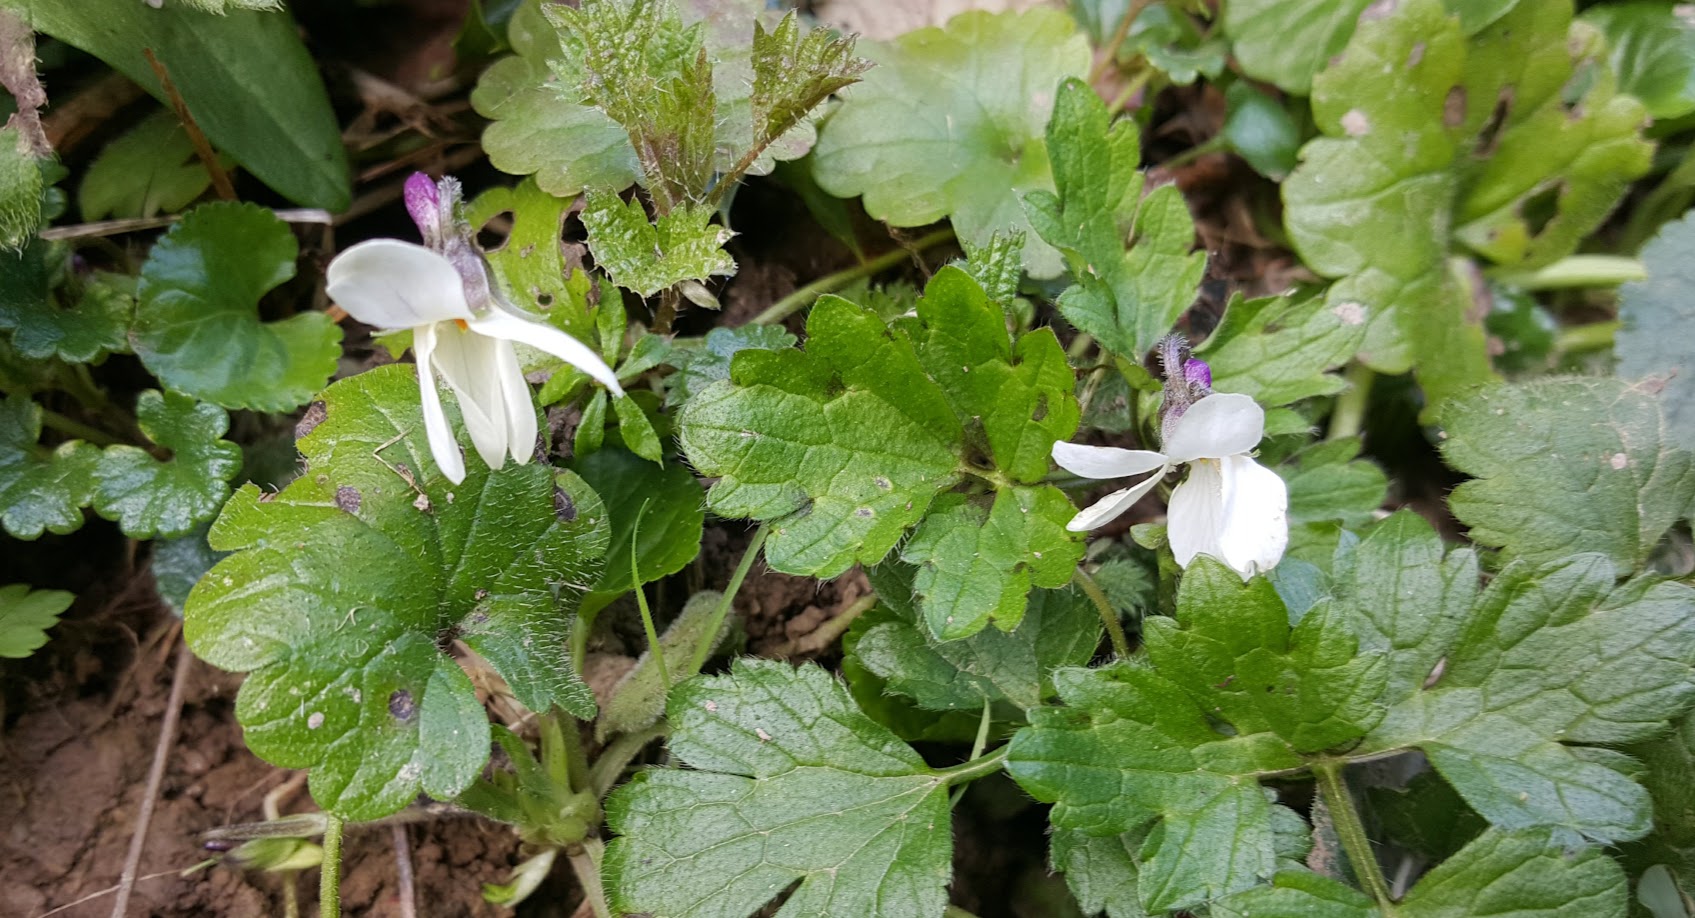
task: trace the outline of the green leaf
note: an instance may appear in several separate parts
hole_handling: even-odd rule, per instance
[[[662,448],[658,436],[649,418],[635,399],[627,395],[612,398],[612,406],[619,423],[619,432],[625,446],[632,452],[644,459],[654,463],[663,463]]]
[[[1496,387],[1454,404],[1443,414],[1447,437],[1441,445],[1448,463],[1477,479],[1460,485],[1450,497],[1450,507],[1478,543],[1503,548],[1510,557],[1552,562],[1579,551],[1603,552],[1622,571],[1633,571],[1647,558],[1668,528],[1687,513],[1695,496],[1695,455],[1676,446],[1655,398],[1618,380],[1559,378]]]
[[[1695,320],[1695,302],[1686,293],[1695,282],[1695,213],[1662,228],[1640,253],[1650,275],[1646,281],[1623,285],[1619,291],[1619,317],[1621,324],[1614,343],[1621,378],[1647,381],[1643,388],[1659,387],[1661,407],[1667,419],[1667,440],[1687,450],[1695,450],[1695,365],[1688,348],[1679,346],[1681,335]]]
[[[755,21],[751,52],[752,85],[750,98],[753,147],[767,146],[798,125],[819,105],[832,95],[858,81],[872,63],[854,56],[855,37],[837,38],[829,28],[814,28],[802,33],[797,14],[791,10],[772,31]]]
[[[1360,527],[1371,521],[1387,497],[1388,478],[1374,463],[1356,460],[1362,445],[1357,437],[1314,443],[1292,457],[1293,468],[1286,464],[1276,468],[1288,484],[1289,504],[1288,520],[1295,524],[1336,520],[1349,527]]]
[[[1050,861],[1053,871],[1064,874],[1067,883],[1084,913],[1092,916],[1103,912],[1110,918],[1147,918],[1148,912],[1142,908],[1137,891],[1139,874],[1137,854],[1147,835],[1141,831],[1107,836],[1091,836],[1071,829],[1055,828],[1051,834]]]
[[[46,531],[62,534],[79,529],[83,523],[82,509],[93,500],[96,488],[94,475],[101,451],[80,440],[68,440],[50,451],[38,444],[42,420],[42,409],[25,395],[0,396],[0,521],[10,536],[31,541]]]
[[[126,0],[87,0],[75,3],[4,0],[37,29],[100,58],[161,101],[170,104],[142,50],[151,48],[211,143],[233,156],[248,171],[284,196],[304,206],[340,211],[349,204],[351,178],[338,123],[313,60],[301,41],[296,25],[288,15],[236,9],[223,16],[210,16],[175,3],[160,10]]]
[[[340,354],[341,330],[323,313],[307,312],[274,322],[262,322],[257,304],[261,296],[294,276],[298,245],[288,226],[267,211],[251,204],[215,203],[196,208],[157,242],[142,269],[133,341],[141,361],[170,388],[223,407],[285,412],[309,401],[335,371]]]
[[[242,468],[241,448],[221,437],[228,429],[228,415],[223,409],[174,393],[162,394],[156,390],[144,390],[137,400],[136,419],[143,433],[156,444],[171,451],[172,458],[164,463],[138,447],[122,444],[105,449],[94,472],[98,485],[93,506],[101,516],[118,521],[124,534],[134,539],[184,535],[198,524],[212,519],[230,494],[228,481]]]
[[[683,348],[680,340],[669,362],[680,371],[669,378],[666,404],[672,408],[683,405],[713,382],[729,378],[732,359],[736,353],[747,349],[782,350],[794,347],[796,338],[780,325],[745,325],[734,328],[717,327],[709,331],[696,347]]]
[[[1086,41],[1063,13],[1044,7],[1017,13],[968,12],[952,18],[944,28],[919,29],[888,43],[860,48],[877,65],[847,96],[821,129],[813,166],[820,186],[838,197],[864,196],[864,207],[872,217],[899,226],[923,226],[948,217],[962,241],[986,245],[995,231],[1029,228],[1020,200],[1027,191],[1053,188],[1043,134],[1060,80],[1086,74],[1090,57]],[[1026,270],[1036,277],[1055,277],[1063,267],[1056,251],[1032,237],[1023,252]]]
[[[153,540],[150,568],[159,597],[178,619],[182,617],[189,595],[193,588],[216,563],[226,557],[227,553],[213,550],[208,543],[209,525],[199,525],[185,535]]]
[[[106,145],[85,172],[77,192],[83,220],[150,217],[161,212],[174,213],[186,207],[211,186],[210,174],[198,159],[191,141],[173,113],[161,109],[148,116],[132,129]],[[232,160],[222,163],[226,169]]]
[[[1086,83],[1073,78],[1061,84],[1046,135],[1057,194],[1037,189],[1025,197],[1026,212],[1039,236],[1063,252],[1075,283],[1056,303],[1069,322],[1097,339],[1111,353],[1137,361],[1167,332],[1195,298],[1205,266],[1205,253],[1192,253],[1195,232],[1187,207],[1175,186],[1160,187],[1143,198],[1144,176],[1137,170],[1140,154],[1137,123],[1127,120],[1112,125],[1106,106]],[[1134,239],[1126,252],[1126,238]]]
[[[1323,136],[1304,146],[1300,165],[1283,185],[1286,224],[1295,247],[1314,271],[1336,279],[1326,302],[1364,318],[1367,330],[1358,356],[1372,367],[1390,373],[1416,367],[1431,409],[1492,379],[1481,319],[1462,275],[1466,256],[1505,266],[1540,267],[1566,255],[1604,220],[1630,181],[1648,170],[1651,149],[1640,136],[1646,113],[1633,98],[1616,94],[1589,29],[1572,26],[1568,1],[1521,3],[1467,40],[1465,22],[1444,12],[1438,0],[1409,0],[1359,28],[1340,60],[1320,74],[1313,86],[1313,115]],[[1560,91],[1579,71],[1592,76],[1580,97],[1565,99]],[[1380,79],[1387,70],[1401,74],[1394,82]]]
[[[128,350],[126,336],[134,307],[131,278],[101,273],[86,279],[72,277],[66,284],[55,283],[62,270],[48,267],[50,261],[62,265],[69,252],[35,238],[17,252],[0,252],[0,329],[12,331],[12,345],[21,356],[32,359],[55,358],[71,363],[92,363],[108,353]]]
[[[698,648],[708,641],[707,629],[723,596],[718,591],[706,590],[689,597],[682,610],[659,638],[671,685],[662,683],[660,668],[654,664],[652,649],[645,650],[633,666],[616,684],[595,725],[596,741],[604,742],[610,736],[642,730],[652,725],[664,714],[667,697],[672,686],[692,675],[689,669]],[[731,627],[727,617],[710,640],[713,650],[721,643]]]
[[[680,571],[699,553],[704,515],[701,486],[686,469],[676,464],[658,466],[623,449],[607,448],[574,459],[568,466],[601,496],[610,524],[609,546],[603,571],[593,590],[610,598],[632,590],[632,531],[639,537],[634,547],[637,574],[644,584]]]
[[[487,761],[490,728],[469,679],[443,647],[458,639],[488,662],[529,710],[544,711],[556,704],[580,719],[594,716],[594,702],[565,653],[566,633],[577,598],[597,579],[607,544],[606,512],[597,496],[575,475],[532,463],[490,472],[478,465],[457,487],[441,477],[424,446],[416,377],[407,367],[392,364],[336,383],[322,393],[326,416],[298,443],[311,471],[265,501],[251,484],[232,497],[212,531],[212,548],[236,552],[209,572],[190,595],[184,633],[197,654],[220,668],[250,672],[235,706],[250,749],[280,767],[312,769],[311,789],[319,804],[352,820],[370,820],[398,811],[422,792],[446,800],[470,786]]]
[[[1232,0],[1224,5],[1222,25],[1244,74],[1251,78],[1276,84],[1280,89],[1299,95],[1310,94],[1314,76],[1347,46],[1360,14],[1371,4],[1369,0]]]
[[[1397,844],[1437,861],[1448,859],[1488,828],[1487,822],[1466,804],[1456,791],[1433,771],[1424,771],[1400,789],[1371,787],[1369,791],[1371,811],[1381,823],[1385,834]]]
[[[1300,127],[1284,105],[1254,88],[1250,83],[1244,81],[1231,84],[1226,91],[1226,117],[1221,133],[1230,148],[1259,173],[1275,181],[1281,181],[1295,168],[1302,137]]]
[[[682,207],[658,218],[658,223],[650,223],[639,198],[625,203],[614,194],[589,190],[581,217],[588,232],[588,241],[596,263],[617,284],[646,298],[683,280],[704,280],[713,275],[727,276],[735,274],[735,262],[721,247],[733,235],[726,228],[710,222],[713,212],[703,207]]]
[[[697,678],[674,689],[669,706],[672,751],[689,769],[644,769],[607,800],[608,822],[618,837],[607,848],[604,870],[615,911],[668,916],[703,913],[749,915],[793,886],[776,918],[835,915],[895,918],[941,914],[951,871],[952,842],[946,779],[929,769],[919,755],[857,709],[844,686],[820,668],[742,658],[727,676]]]
[[[1215,390],[1248,394],[1263,406],[1274,407],[1317,396],[1333,395],[1345,389],[1345,382],[1331,370],[1347,362],[1363,341],[1365,330],[1363,318],[1358,311],[1328,303],[1323,296],[1292,297],[1282,296],[1248,299],[1233,295],[1218,327],[1194,353],[1210,365]]]
[[[499,213],[510,212],[513,222],[511,232],[500,248],[488,253],[488,262],[506,295],[524,310],[543,316],[549,324],[584,342],[591,342],[595,336],[589,301],[594,284],[587,272],[567,264],[561,236],[562,228],[572,201],[544,192],[534,179],[527,179],[513,188],[492,188],[478,195],[468,209],[467,219],[473,227],[481,227]],[[536,361],[520,359],[526,369],[535,362],[554,368],[563,365],[556,358],[536,352]]]
[[[856,643],[855,656],[869,671],[886,680],[888,690],[913,698],[920,707],[932,710],[979,711],[984,703],[1006,701],[1020,708],[1035,708],[1053,693],[1051,672],[1058,667],[1083,665],[1091,658],[1101,639],[1101,623],[1092,605],[1078,591],[1068,590],[1033,590],[1018,629],[1010,634],[989,628],[961,641],[938,641],[910,617],[898,616],[865,632]]]
[[[232,10],[278,11],[282,9],[282,0],[182,0],[180,1],[205,12],[225,14]]]
[[[0,658],[24,659],[47,642],[47,631],[57,623],[60,615],[69,608],[76,598],[74,594],[60,590],[34,590],[24,583],[0,587]]]
[[[1593,7],[1584,11],[1580,19],[1599,28],[1606,37],[1611,68],[1618,76],[1620,90],[1640,99],[1655,120],[1671,120],[1695,112],[1695,24],[1671,4],[1654,0],[1630,0],[1626,2]]]
[[[1637,874],[1653,864],[1666,865],[1682,889],[1695,889],[1695,718],[1684,715],[1668,735],[1631,747],[1628,752],[1643,765],[1643,782],[1652,799],[1654,828],[1651,835],[1623,847],[1624,862]]]

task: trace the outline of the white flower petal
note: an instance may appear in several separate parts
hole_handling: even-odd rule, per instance
[[[497,377],[504,394],[509,454],[518,465],[526,463],[534,456],[538,427],[530,389],[524,377],[511,341],[496,340]]]
[[[1081,445],[1061,441],[1054,443],[1051,453],[1054,461],[1062,468],[1082,477],[1094,479],[1112,479],[1138,475],[1165,466],[1167,461],[1163,454],[1152,451]]]
[[[329,265],[326,274],[326,293],[353,317],[366,324],[385,329],[402,329],[455,319],[469,320],[473,316],[466,302],[460,276],[446,258],[422,246],[393,239],[374,239],[358,244],[340,253]]]
[[[462,454],[454,437],[439,396],[433,365],[433,356],[436,349],[436,330],[434,325],[426,325],[416,328],[413,345],[419,380],[422,411],[429,445],[436,465],[451,482],[458,484],[465,480],[466,470]]]
[[[503,467],[509,442],[504,390],[500,380],[497,351],[503,342],[458,328],[453,322],[436,325],[437,341],[433,359],[434,365],[456,394],[464,424],[478,453],[492,470]]]
[[[1171,436],[1164,445],[1166,454],[1173,463],[1189,462],[1199,458],[1218,459],[1251,451],[1264,436],[1264,411],[1250,396],[1231,393],[1214,393],[1203,398],[1190,407],[1177,421]]]
[[[1078,532],[1087,531],[1100,527],[1128,510],[1157,484],[1163,476],[1163,466],[1161,472],[1153,475],[1131,487],[1110,493],[1076,515],[1067,525],[1068,530]]]
[[[1281,559],[1288,542],[1287,487],[1279,475],[1240,454],[1219,460],[1200,460],[1191,465],[1189,477],[1174,490],[1168,512],[1168,537],[1178,564],[1187,568],[1197,554],[1208,554],[1225,563],[1245,578],[1272,569]]]
[[[529,345],[553,355],[580,369],[606,386],[614,396],[621,395],[623,391],[612,369],[590,348],[569,335],[551,326],[502,311],[497,308],[471,320],[470,325],[473,330],[482,334]]]

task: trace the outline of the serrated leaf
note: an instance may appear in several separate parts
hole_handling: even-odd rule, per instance
[[[844,687],[821,668],[741,658],[728,675],[695,679],[674,689],[669,707],[672,752],[691,769],[646,769],[607,799],[608,820],[617,837],[606,850],[605,873],[616,910],[668,918],[690,914],[742,915],[752,913],[793,885],[776,918],[829,914],[892,918],[939,914],[945,905],[952,850],[946,783],[916,752],[857,710]]]
[[[262,322],[257,303],[263,294],[294,276],[298,245],[288,226],[266,210],[250,204],[216,203],[196,208],[156,243],[141,271],[132,344],[144,364],[169,388],[227,408],[285,412],[308,402],[335,371],[340,354],[340,329],[322,312],[305,312],[274,322]]]
[[[0,521],[10,536],[32,541],[46,531],[62,534],[79,529],[83,523],[82,509],[93,500],[96,486],[94,475],[101,451],[81,440],[69,440],[50,450],[38,445],[42,420],[42,408],[25,395],[0,396]]]
[[[22,357],[33,359],[55,358],[71,363],[92,363],[108,353],[128,350],[126,336],[134,307],[131,278],[101,273],[88,278],[73,278],[64,284],[54,283],[62,271],[50,266],[50,262],[61,266],[68,253],[36,238],[16,252],[0,252],[0,330],[11,330],[11,344]]]
[[[596,263],[617,285],[647,297],[684,280],[704,280],[713,275],[726,276],[735,274],[736,263],[721,247],[732,235],[726,228],[710,222],[714,212],[706,208],[683,207],[661,216],[651,224],[639,199],[624,202],[614,194],[589,190],[581,216]]]
[[[1358,349],[1365,335],[1364,317],[1356,311],[1328,303],[1323,296],[1294,297],[1286,296],[1247,299],[1233,295],[1218,327],[1194,353],[1210,366],[1215,389],[1246,394],[1265,407],[1276,407],[1312,397],[1336,394],[1346,387],[1342,379],[1329,371],[1344,364]]]
[[[838,197],[864,196],[864,207],[871,216],[898,226],[923,226],[948,217],[961,238],[979,246],[988,243],[994,231],[1028,228],[1020,199],[1025,192],[1053,187],[1043,135],[1057,85],[1066,77],[1082,77],[1089,67],[1088,44],[1063,13],[1040,7],[1017,13],[965,12],[939,27],[913,31],[889,43],[861,46],[862,52],[877,64],[847,96],[821,129],[813,167],[820,186]],[[1024,251],[1025,269],[1035,277],[1053,277],[1063,269],[1054,248],[1031,237]]]
[[[1036,189],[1025,197],[1025,208],[1036,233],[1063,253],[1076,284],[1061,295],[1056,305],[1072,325],[1096,338],[1109,351],[1137,362],[1194,301],[1205,267],[1205,253],[1192,253],[1195,227],[1176,186],[1162,186],[1144,197],[1137,123],[1128,119],[1113,126],[1105,104],[1082,80],[1071,79],[1061,84],[1045,136],[1058,194]]]
[[[680,571],[699,553],[704,515],[701,486],[686,469],[677,464],[659,465],[621,449],[607,448],[574,459],[568,466],[600,495],[610,523],[609,545],[602,574],[593,589],[598,595],[584,604],[597,606],[632,589],[632,549],[636,555],[635,572],[644,584]],[[639,538],[632,547],[632,532]]]
[[[593,341],[593,313],[589,304],[593,283],[587,272],[567,265],[560,233],[572,201],[544,192],[532,177],[511,188],[492,188],[478,195],[468,208],[467,220],[474,227],[480,227],[502,211],[511,213],[513,227],[501,247],[487,254],[487,260],[506,295],[523,310],[543,316],[549,324],[582,341]],[[555,368],[565,365],[556,358],[530,348],[535,360],[520,360],[527,370],[533,363]]]
[[[198,159],[193,146],[174,113],[161,109],[148,116],[126,133],[107,144],[89,166],[78,188],[78,204],[84,222],[109,218],[135,218],[177,212],[198,198],[211,184],[210,174]],[[226,159],[222,164],[226,169],[233,161]]]
[[[986,245],[980,246],[967,242],[962,243],[967,256],[964,268],[988,294],[989,298],[1010,311],[1017,296],[1022,273],[1022,253],[1026,237],[1023,231],[995,232]]]
[[[858,81],[871,62],[854,56],[855,36],[837,38],[829,28],[814,28],[802,33],[797,14],[791,11],[770,31],[756,20],[750,54],[752,77],[750,104],[754,146],[766,146],[802,122],[816,107],[833,94]]]
[[[1604,553],[1621,571],[1633,571],[1646,559],[1667,529],[1688,512],[1695,494],[1695,455],[1676,446],[1655,398],[1618,380],[1564,378],[1498,386],[1451,405],[1443,415],[1447,436],[1441,446],[1447,462],[1476,479],[1462,484],[1451,494],[1450,507],[1478,543],[1502,548],[1511,557],[1541,562],[1558,560],[1582,550]]]
[[[104,449],[94,473],[98,484],[93,506],[102,517],[118,521],[125,535],[139,539],[182,535],[214,517],[230,494],[229,481],[241,469],[241,449],[221,436],[228,431],[228,415],[223,409],[178,394],[147,390],[139,395],[135,414],[139,426],[152,442],[172,452],[170,461],[160,461],[139,447],[121,444]]]
[[[14,584],[0,587],[0,658],[22,659],[29,656],[47,642],[47,631],[57,623],[60,615],[69,608],[76,598],[74,594],[60,590],[34,590],[26,584]]]
[[[735,328],[716,327],[710,330],[695,348],[675,348],[669,362],[680,371],[670,378],[665,403],[671,407],[680,407],[713,382],[729,378],[732,357],[744,349],[784,350],[796,345],[796,338],[780,325],[746,325]]]
[[[1410,0],[1361,25],[1341,58],[1313,82],[1313,114],[1323,136],[1302,148],[1302,163],[1284,184],[1285,220],[1293,243],[1311,269],[1335,279],[1326,302],[1361,313],[1368,329],[1358,356],[1376,369],[1394,373],[1415,367],[1432,408],[1493,378],[1481,324],[1483,316],[1449,260],[1452,254],[1520,268],[1541,266],[1569,254],[1607,215],[1631,180],[1648,170],[1651,148],[1639,136],[1646,116],[1639,102],[1616,93],[1589,30],[1571,25],[1569,0],[1519,4],[1467,39],[1468,23],[1446,14],[1438,0]],[[1562,97],[1562,89],[1580,69],[1592,76],[1578,98]],[[1400,74],[1394,82],[1379,79],[1384,71]]]
[[[1084,665],[1092,656],[1101,639],[1101,622],[1088,599],[1075,590],[1033,590],[1017,630],[1009,634],[996,629],[986,629],[962,641],[937,641],[920,622],[898,616],[865,632],[856,642],[854,655],[869,671],[886,680],[888,690],[913,698],[920,707],[932,710],[979,711],[985,702],[1006,701],[1020,708],[1034,708],[1053,693],[1051,672],[1058,667]]]
[[[912,620],[912,612],[898,613],[892,610],[886,595],[879,590],[879,604],[856,618],[842,638],[841,672],[856,703],[867,716],[909,742],[928,741],[958,743],[972,743],[980,725],[980,712],[966,713],[962,711],[935,712],[923,710],[909,697],[887,691],[886,681],[869,670],[857,657],[857,642],[872,629],[891,622]]]
[[[1581,19],[1599,28],[1608,41],[1610,67],[1618,76],[1620,90],[1641,100],[1655,120],[1675,119],[1695,112],[1695,22],[1673,5],[1653,0],[1630,0],[1626,2],[1593,7],[1582,12]]]
[[[1362,445],[1358,438],[1344,438],[1314,444],[1300,451],[1287,463],[1275,468],[1288,484],[1289,504],[1288,520],[1295,524],[1338,519],[1344,526],[1358,527],[1370,522],[1387,497],[1388,481],[1382,470],[1369,461],[1356,460]]]
[[[717,634],[709,636],[707,630],[722,598],[720,592],[708,590],[690,596],[682,610],[659,638],[671,685],[664,684],[651,647],[644,651],[633,666],[615,686],[595,725],[596,741],[604,742],[610,736],[644,729],[656,722],[664,713],[670,688],[690,675],[689,667],[698,648],[708,641],[714,650],[728,633],[730,623],[728,618],[720,622]]]
[[[1139,831],[1107,836],[1091,836],[1071,829],[1054,828],[1050,841],[1050,865],[1055,872],[1064,874],[1068,886],[1086,915],[1106,914],[1110,918],[1147,918],[1148,914],[1139,901],[1137,889],[1139,875],[1137,855],[1147,833]]]
[[[606,513],[597,496],[575,475],[534,464],[475,470],[457,487],[441,477],[422,444],[416,376],[406,366],[390,365],[338,382],[323,392],[326,415],[299,443],[312,471],[265,501],[251,484],[233,496],[212,531],[212,547],[233,552],[196,585],[188,604],[184,633],[197,654],[223,668],[250,672],[235,705],[250,749],[281,767],[310,768],[312,794],[321,805],[354,820],[374,819],[399,810],[421,791],[446,800],[472,784],[488,758],[489,725],[469,679],[440,645],[456,638],[487,661],[530,710],[544,711],[557,704],[577,717],[592,717],[595,703],[565,653],[566,630],[576,600],[598,577],[607,534]]]
[[[1619,289],[1619,317],[1621,325],[1613,342],[1621,378],[1649,381],[1643,388],[1659,385],[1660,404],[1667,420],[1667,440],[1687,450],[1695,450],[1695,363],[1688,348],[1680,346],[1682,332],[1695,322],[1695,299],[1686,294],[1695,280],[1695,213],[1667,225],[1642,250],[1641,257],[1648,270],[1648,280],[1624,285]]]

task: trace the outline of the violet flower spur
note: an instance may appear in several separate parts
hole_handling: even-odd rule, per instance
[[[431,453],[443,474],[456,485],[466,477],[464,461],[441,403],[436,380],[438,373],[457,398],[464,424],[479,455],[492,470],[503,467],[507,455],[521,465],[533,455],[538,429],[535,410],[513,346],[518,341],[556,356],[601,382],[616,396],[623,392],[612,369],[589,347],[556,328],[519,312],[492,283],[485,261],[472,242],[472,230],[459,214],[460,186],[452,177],[436,183],[416,172],[405,183],[405,204],[420,230],[425,246],[393,239],[372,239],[352,246],[333,259],[326,272],[327,293],[357,320],[384,330],[412,329],[424,421]]]

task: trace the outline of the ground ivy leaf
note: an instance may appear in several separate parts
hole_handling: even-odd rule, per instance
[[[18,354],[29,359],[57,358],[72,363],[88,363],[109,353],[128,350],[126,337],[134,305],[130,278],[102,273],[64,285],[55,282],[60,272],[49,267],[49,261],[61,263],[68,253],[36,237],[17,251],[0,252],[0,330],[11,330],[11,344]]]
[[[1081,79],[1062,82],[1045,134],[1057,194],[1044,189],[1031,191],[1024,199],[1029,220],[1039,236],[1062,252],[1077,285],[1063,293],[1056,305],[1073,325],[1096,338],[1108,351],[1135,360],[1148,351],[1195,299],[1205,266],[1205,253],[1193,253],[1194,226],[1180,192],[1172,185],[1156,189],[1144,198],[1137,124],[1130,119],[1113,125],[1105,104]],[[1126,252],[1126,238],[1134,239]]]
[[[886,681],[888,690],[913,698],[919,706],[931,710],[980,711],[985,702],[1008,702],[1020,708],[1035,708],[1053,693],[1051,672],[1058,667],[1083,665],[1092,657],[1101,637],[1101,623],[1091,603],[1076,590],[1032,590],[1018,629],[1010,634],[989,628],[961,641],[937,641],[916,620],[901,616],[873,627],[859,638],[854,655],[869,670]]]
[[[1264,406],[1280,406],[1311,397],[1337,394],[1346,386],[1341,377],[1327,371],[1344,364],[1359,348],[1365,333],[1364,314],[1328,303],[1323,296],[1276,296],[1249,300],[1233,295],[1218,327],[1195,352],[1211,367],[1215,389],[1246,394]]]
[[[312,768],[311,788],[318,803],[351,819],[370,820],[399,810],[421,791],[446,800],[469,786],[488,760],[488,722],[467,676],[437,643],[455,637],[488,661],[532,711],[559,705],[580,718],[594,715],[593,697],[577,677],[565,652],[566,629],[575,600],[595,582],[606,546],[606,512],[595,494],[577,476],[530,463],[490,473],[479,466],[457,487],[440,476],[424,447],[415,373],[393,364],[338,382],[322,393],[326,416],[299,442],[311,471],[265,501],[251,484],[233,496],[212,531],[212,547],[233,552],[202,579],[189,597],[184,633],[197,654],[217,666],[250,673],[236,704],[251,749],[281,767]]]
[[[726,228],[710,222],[714,212],[706,208],[685,206],[659,217],[657,223],[650,223],[639,198],[624,203],[616,194],[589,190],[581,217],[588,232],[588,242],[596,263],[618,285],[646,297],[685,280],[704,280],[713,275],[734,275],[736,263],[721,247],[732,235]]]
[[[1685,294],[1695,282],[1695,213],[1668,224],[1642,250],[1641,257],[1648,270],[1648,280],[1624,285],[1619,292],[1619,315],[1621,326],[1614,341],[1620,377],[1653,381],[1650,385],[1662,386],[1660,404],[1667,418],[1669,438],[1686,450],[1695,450],[1695,363],[1686,347],[1680,346],[1682,333],[1695,322],[1695,301]]]
[[[26,540],[36,539],[45,531],[63,534],[79,529],[83,523],[82,509],[93,500],[96,488],[94,475],[101,451],[80,440],[69,440],[50,450],[38,445],[42,415],[42,408],[25,395],[0,396],[0,521],[9,535]]]
[[[215,551],[208,544],[209,524],[201,524],[183,536],[154,539],[149,566],[159,598],[176,617],[180,619],[192,588],[226,553]]]
[[[1289,490],[1289,522],[1296,524],[1338,519],[1344,526],[1360,527],[1371,521],[1386,499],[1388,483],[1384,472],[1375,463],[1356,459],[1363,443],[1357,438],[1349,438],[1318,442],[1304,449],[1276,469],[1285,479]]]
[[[1103,912],[1110,918],[1148,918],[1138,898],[1137,882],[1139,877],[1137,854],[1147,834],[1141,831],[1108,836],[1092,836],[1071,829],[1053,828],[1050,838],[1050,863],[1053,871],[1064,874],[1067,884],[1085,915],[1095,915]]]
[[[94,473],[98,484],[93,507],[104,517],[118,521],[124,534],[135,539],[182,535],[214,517],[230,493],[228,481],[242,468],[241,448],[221,436],[228,431],[228,414],[221,408],[181,395],[150,390],[142,391],[136,405],[137,423],[151,441],[172,452],[170,461],[160,461],[141,448],[121,443],[104,449]]]
[[[793,886],[777,918],[830,914],[890,918],[939,914],[945,905],[952,850],[946,783],[909,747],[858,710],[844,686],[821,668],[742,658],[727,676],[697,678],[674,689],[669,706],[672,752],[691,769],[646,769],[607,799],[608,822],[618,837],[607,848],[605,871],[615,910],[667,918],[689,914],[748,915]]]
[[[1019,200],[1022,193],[1053,187],[1043,135],[1056,86],[1066,77],[1082,77],[1089,68],[1088,43],[1061,11],[1035,7],[1020,13],[967,12],[953,18],[946,26],[915,30],[887,44],[861,45],[860,50],[877,64],[850,93],[821,129],[813,166],[820,187],[839,197],[864,196],[864,207],[871,216],[898,226],[921,226],[949,217],[960,238],[980,246],[988,243],[995,231],[1029,227]],[[1025,268],[1035,277],[1054,277],[1063,269],[1061,259],[1051,246],[1030,238],[1024,252]]]
[[[341,332],[325,313],[307,312],[274,322],[262,322],[257,303],[263,294],[294,276],[298,245],[288,225],[257,205],[219,202],[195,208],[155,245],[141,271],[133,343],[138,357],[167,387],[223,407],[285,412],[308,402],[336,370]]]
[[[47,642],[47,631],[57,623],[60,615],[75,601],[75,595],[67,591],[57,590],[34,590],[26,584],[13,584],[0,587],[0,658],[22,659],[29,656]]]
[[[610,526],[609,546],[603,571],[594,589],[598,595],[584,605],[598,605],[632,589],[632,549],[636,557],[635,571],[644,584],[680,571],[699,553],[704,515],[701,486],[690,472],[679,464],[658,465],[623,449],[607,448],[574,458],[569,467],[602,496]],[[632,547],[632,533],[638,538]]]
[[[796,345],[796,338],[780,325],[745,325],[734,328],[717,327],[709,331],[697,346],[684,348],[679,340],[667,361],[680,371],[669,378],[666,402],[669,407],[679,407],[713,382],[729,378],[732,357],[744,349],[784,350]]]
[[[1695,494],[1695,455],[1676,446],[1655,397],[1614,379],[1556,378],[1495,387],[1453,404],[1442,415],[1447,435],[1441,446],[1447,462],[1476,479],[1462,484],[1451,494],[1450,507],[1478,543],[1502,548],[1510,557],[1550,562],[1580,551],[1601,551],[1622,571],[1636,570],[1670,526],[1687,513]]]
[[[1695,112],[1695,23],[1672,6],[1653,0],[1634,0],[1627,2],[1585,9],[1581,18],[1599,28],[1606,37],[1612,70],[1618,75],[1620,90],[1641,100],[1654,120],[1670,120]]]

